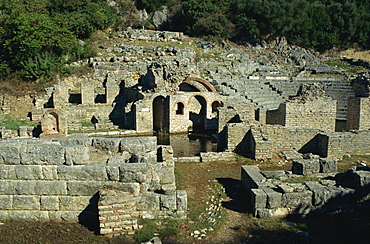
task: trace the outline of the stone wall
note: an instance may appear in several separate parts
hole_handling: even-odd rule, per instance
[[[69,138],[48,140],[37,139],[11,140],[2,141],[0,148],[0,193],[0,221],[11,220],[64,221],[77,222],[93,222],[98,220],[98,211],[99,191],[103,189],[112,189],[131,195],[136,198],[136,216],[145,217],[184,217],[186,208],[186,192],[176,191],[173,160],[166,148],[158,150],[155,137],[121,138],[92,138],[81,136],[74,136]],[[164,153],[159,155],[156,151]]]
[[[353,98],[349,98],[348,102],[347,123],[347,130],[369,130],[370,128],[370,98],[368,97],[355,97]]]
[[[288,183],[281,181],[285,179],[300,176],[293,173],[287,174],[283,171],[260,171],[258,167],[254,165],[242,165],[241,182],[245,189],[248,197],[250,201],[251,209],[255,216],[264,218],[269,217],[285,217],[290,214],[301,214],[305,215],[314,212],[325,212],[334,213],[350,211],[354,209],[363,206],[363,201],[369,197],[368,189],[370,181],[368,168],[363,169],[359,168],[350,170],[345,173],[335,175],[335,172],[315,174],[315,176],[322,179],[319,181],[308,181],[303,183]],[[327,158],[325,159],[316,159],[318,167],[317,173],[320,171],[320,164],[326,165],[326,163],[334,160]],[[335,176],[335,180],[323,179],[327,175]],[[299,162],[307,165],[313,162]],[[336,170],[336,166],[331,169]]]
[[[296,100],[291,100],[288,102],[280,105],[278,110],[272,112],[268,111],[267,122],[269,124],[275,124],[284,125],[288,128],[311,129],[335,130],[336,112],[336,101],[329,98],[327,99],[318,99],[306,101]]]
[[[320,134],[318,139],[319,141],[319,145],[320,155],[326,157],[335,157],[340,158],[344,155],[368,155],[370,154],[369,150],[370,146],[370,131],[353,131],[351,132],[339,132],[323,134]]]
[[[270,125],[262,126],[250,126],[242,123],[234,124],[230,123],[227,127],[227,150],[235,152],[239,154],[249,156],[256,159],[262,159],[271,158],[278,155],[281,151],[292,150],[299,151],[303,153],[310,152],[315,153],[319,153],[317,136],[322,130],[314,129],[291,129],[281,126],[274,126]]]

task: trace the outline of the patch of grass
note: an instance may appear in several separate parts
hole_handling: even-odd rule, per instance
[[[299,176],[301,177],[294,177],[288,178],[284,180],[283,181],[283,182],[290,183],[303,183],[309,181],[319,181],[323,179],[319,177],[303,176]]]
[[[139,219],[138,224],[143,226],[143,228],[139,229],[134,235],[134,239],[136,243],[141,243],[147,241],[153,237],[156,230],[155,220],[147,219]]]
[[[33,127],[38,125],[39,123],[40,122],[25,120],[21,120],[9,118],[4,118],[4,120],[2,121],[0,121],[0,126],[5,126],[6,129],[17,130],[19,129],[19,126],[31,126]]]
[[[184,178],[184,174],[177,168],[175,167],[174,171],[176,184],[177,189],[180,190],[184,189],[185,182]]]
[[[176,235],[178,235],[181,231],[178,227],[179,223],[179,219],[171,219],[167,218],[165,219],[139,219],[138,223],[139,225],[143,225],[143,228],[142,228],[135,233],[134,238],[134,239],[136,243],[140,243],[145,242],[154,237],[155,234],[158,233],[160,237],[166,237]]]
[[[81,121],[81,125],[84,127],[93,126],[96,125],[90,121],[84,121],[82,123]]]

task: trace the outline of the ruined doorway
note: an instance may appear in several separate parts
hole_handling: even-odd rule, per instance
[[[153,130],[158,132],[162,132],[165,133],[169,131],[169,111],[168,98],[166,98],[162,96],[157,96],[153,101],[152,109],[153,113]]]
[[[190,101],[191,105],[190,104],[191,110],[189,116],[190,119],[192,123],[192,130],[195,131],[200,131],[205,130],[206,126],[206,120],[207,104],[205,98],[199,95],[195,95]]]

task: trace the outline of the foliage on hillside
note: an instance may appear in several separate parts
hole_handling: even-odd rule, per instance
[[[5,75],[11,72],[16,72],[24,78],[32,80],[42,77],[49,78],[54,75],[63,71],[63,64],[70,61],[88,57],[90,53],[88,46],[81,44],[78,39],[87,38],[96,30],[108,27],[111,23],[114,15],[107,3],[103,0],[67,0],[63,1],[55,0],[2,0],[0,3],[0,41],[2,44],[0,47],[0,74]]]
[[[158,10],[164,5],[169,6],[169,27],[175,31],[182,31],[191,36],[195,36],[215,41],[225,39],[230,39],[237,42],[274,38],[280,36],[285,36],[290,43],[322,51],[335,47],[358,47],[370,50],[370,2],[366,0],[212,0],[135,0],[136,7],[131,0],[115,0],[116,4],[110,7],[107,0],[0,0],[0,67],[0,76],[7,76],[17,74],[28,80],[35,80],[41,78],[49,79],[57,74],[68,73],[64,64],[89,57],[93,54],[88,45],[80,41],[90,37],[95,30],[102,30],[110,27],[114,30],[123,29],[129,26],[154,26],[147,20],[139,19],[138,10],[146,9],[150,18],[154,11]]]

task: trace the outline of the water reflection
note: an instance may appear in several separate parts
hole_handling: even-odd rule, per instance
[[[174,153],[174,157],[182,157],[195,156],[200,155],[200,152],[213,152],[217,151],[217,143],[215,138],[210,134],[191,133],[191,134],[157,134],[158,145],[171,145],[173,149]]]

